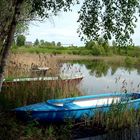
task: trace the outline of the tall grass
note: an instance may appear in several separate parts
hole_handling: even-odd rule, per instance
[[[75,133],[79,130],[83,129],[90,130],[91,134],[97,135],[98,134],[110,132],[120,129],[128,128],[132,128],[139,125],[140,121],[140,110],[136,111],[132,108],[128,110],[121,104],[117,106],[112,106],[107,113],[102,113],[102,111],[96,111],[94,117],[89,119],[85,117],[80,123],[74,121],[59,125],[53,124],[48,124],[44,126],[39,125],[37,122],[30,122],[29,124],[25,124],[16,119],[15,116],[5,112],[0,114],[0,139],[17,139],[21,140],[30,139],[34,139],[42,140],[46,139],[50,140],[57,139],[72,139],[73,136],[77,137]],[[7,111],[13,108],[38,102],[46,101],[47,99],[56,98],[62,98],[74,96],[79,96],[81,93],[77,90],[76,85],[78,83],[72,82],[63,82],[60,80],[53,82],[42,81],[36,82],[25,82],[17,83],[10,85],[4,86],[0,95],[0,108],[1,112],[3,111]],[[57,75],[59,71],[59,66],[53,58],[52,56],[46,57],[44,55],[38,56],[38,59],[33,58],[29,59],[27,54],[27,56],[22,58],[25,62],[27,60],[27,65],[21,60],[17,59],[17,61],[11,61],[6,72],[6,77],[19,77],[23,76],[24,77],[31,76],[33,77],[38,75],[30,74],[32,65],[43,66],[49,66],[54,69],[49,72],[47,76]],[[51,61],[52,65],[48,61],[48,60],[52,60]],[[17,57],[17,54],[14,56]],[[114,138],[112,135],[112,139]],[[53,65],[56,64],[56,66]]]
[[[136,129],[140,130],[140,125],[139,127],[140,119],[140,110],[135,110],[133,107],[129,106],[129,109],[127,105],[127,104],[118,103],[116,106],[116,104],[112,104],[110,107],[108,111],[104,112],[103,109],[96,110],[92,110],[94,111],[94,116],[91,118],[84,118],[82,122],[73,125],[78,129],[76,130],[81,129],[79,130],[80,135],[74,133],[76,137],[88,137],[95,136],[99,135],[99,140],[105,138],[110,137],[108,138],[113,139],[117,140],[119,136],[114,134],[122,133],[121,138],[122,139],[124,139],[124,134],[126,140],[130,138],[132,139],[134,135],[136,135],[137,134],[133,131]],[[122,130],[126,130],[126,128],[129,132],[129,135],[125,135],[127,134]],[[87,134],[83,133],[86,132]],[[85,127],[84,128],[84,129],[81,128]],[[110,135],[113,134],[115,135]],[[138,136],[137,137],[139,140]],[[94,137],[93,138],[94,140]],[[95,138],[96,140],[96,137]]]
[[[65,80],[58,79],[60,80],[48,81],[31,81],[13,82],[15,83],[10,82],[8,83],[3,86],[1,94],[0,94],[2,99],[4,103],[2,104],[6,104],[10,103],[10,109],[14,107],[16,107],[31,104],[39,102],[46,101],[47,99],[62,98],[81,95],[77,88],[77,81]]]
[[[104,113],[100,110],[96,110],[93,118],[89,118],[85,116],[81,122],[70,121],[65,123],[66,124],[58,124],[60,125],[54,124],[47,124],[44,126],[42,126],[36,122],[30,122],[27,124],[25,124],[17,120],[16,119],[15,117],[8,114],[6,114],[0,115],[1,120],[0,123],[1,126],[4,125],[4,128],[0,127],[1,132],[0,136],[4,139],[8,139],[10,137],[14,139],[18,139],[22,138],[27,139],[34,139],[43,140],[44,138],[49,140],[50,139],[55,139],[53,140],[60,139],[73,139],[73,137],[77,137],[88,136],[88,134],[84,134],[87,130],[90,135],[95,136],[101,134],[106,134],[111,132],[114,133],[119,130],[121,133],[123,129],[131,129],[139,126],[140,120],[140,112],[139,110],[135,111],[133,108],[127,109],[127,105],[121,105],[123,104],[113,105],[113,103],[109,111]],[[112,137],[110,136],[113,139],[117,139],[117,135],[115,138],[112,134]]]

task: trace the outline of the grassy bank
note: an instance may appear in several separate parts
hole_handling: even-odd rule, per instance
[[[77,55],[82,55],[82,56],[86,55],[91,56],[106,56],[117,55],[124,56],[139,57],[140,55],[140,47],[109,47],[109,46],[104,48],[104,47],[101,46],[88,48],[89,47],[54,47],[56,46],[52,47],[43,46],[45,47],[39,46],[27,46],[19,47],[15,46],[17,47],[12,47],[11,51],[13,52],[11,53],[34,53],[38,54],[41,53],[54,54],[52,55],[60,54]]]
[[[27,123],[21,122],[22,121],[16,119],[15,115],[10,113],[1,113],[0,116],[0,132],[1,130],[0,136],[0,140],[14,140],[51,140],[66,139],[70,140],[75,138],[86,137],[92,136],[103,135],[103,139],[105,135],[109,135],[110,139],[118,140],[121,137],[117,135],[112,135],[116,133],[116,132],[122,135],[122,139],[126,139],[133,138],[133,136],[136,136],[134,129],[139,127],[140,119],[140,111],[136,111],[132,109],[128,110],[121,106],[117,107],[116,106],[112,106],[112,107],[108,113],[106,113],[96,112],[96,114],[93,118],[89,119],[85,117],[80,122],[76,122],[73,120],[65,122],[66,123],[52,124],[50,123],[42,125],[35,121],[32,121]],[[123,130],[127,130],[128,133],[129,131],[129,136],[128,134],[124,136],[123,131]],[[133,133],[131,137],[131,135],[132,131]],[[101,136],[99,137],[102,138]]]
[[[38,54],[40,53],[55,54],[53,55],[58,54],[67,54],[82,55],[91,55],[91,50],[87,49],[83,47],[78,47],[80,48],[76,47],[27,47],[23,46],[25,47],[13,47],[12,50],[13,53],[28,53],[26,52],[30,53],[34,53]]]

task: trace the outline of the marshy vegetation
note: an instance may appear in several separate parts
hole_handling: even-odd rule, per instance
[[[54,123],[39,124],[39,123],[35,121],[27,122],[29,123],[24,123],[19,120],[16,119],[14,114],[5,113],[1,114],[0,115],[1,122],[0,123],[0,128],[1,132],[0,139],[18,139],[22,140],[31,139],[37,139],[41,140],[48,139],[46,140],[59,139],[71,139],[89,137],[93,136],[92,137],[98,140],[113,138],[115,140],[120,139],[127,140],[128,138],[138,140],[139,138],[139,134],[140,126],[139,128],[140,118],[140,111],[138,110],[136,111],[132,108],[131,108],[127,110],[126,105],[118,104],[117,106],[113,105],[111,106],[110,111],[106,112],[107,113],[102,113],[102,110],[95,111],[96,115],[92,118],[87,118],[89,117],[85,115],[85,117],[79,122],[74,121],[76,120],[68,120],[64,123],[52,124]]]
[[[116,60],[116,55],[123,55],[123,65],[131,67],[139,65],[138,58],[140,54],[139,48],[130,46],[117,47],[116,44],[126,45],[132,43],[131,36],[134,32],[135,24],[138,19],[135,14],[140,12],[139,9],[139,0],[134,1],[109,3],[99,0],[95,1],[87,0],[83,2],[79,11],[79,16],[78,21],[79,25],[78,32],[80,38],[85,40],[94,39],[87,43],[85,48],[79,47],[79,48],[72,46],[69,48],[63,48],[59,42],[56,46],[53,41],[52,44],[42,41],[40,45],[37,39],[33,47],[28,46],[26,47],[13,47],[11,51],[14,53],[19,53],[20,57],[14,58],[10,60],[7,70],[5,71],[6,61],[15,35],[25,32],[29,21],[36,19],[42,20],[58,14],[61,11],[67,11],[71,10],[71,5],[77,4],[81,1],[51,1],[36,1],[32,2],[29,0],[17,0],[15,1],[1,0],[0,9],[0,17],[1,21],[0,32],[1,65],[0,72],[1,84],[3,79],[3,74],[4,70],[6,79],[11,79],[21,77],[33,77],[38,75],[30,71],[37,66],[48,66],[52,68],[48,73],[48,76],[57,75],[61,66],[62,59],[69,59],[66,57],[61,57],[56,61],[52,61],[56,58],[52,55],[61,54],[68,54],[81,55],[86,57],[89,56],[103,56],[101,59],[105,59],[104,56],[108,56],[115,57]],[[17,139],[21,140],[30,139],[72,139],[74,135],[73,133],[78,127],[78,129],[82,126],[87,128],[90,127],[92,132],[105,132],[117,130],[121,128],[131,128],[139,123],[139,111],[131,110],[127,110],[125,111],[123,106],[118,105],[117,108],[113,106],[107,114],[104,114],[96,112],[96,117],[87,120],[87,116],[81,123],[77,124],[77,122],[69,122],[64,125],[57,125],[47,124],[44,126],[39,125],[36,121],[26,124],[16,119],[14,114],[9,113],[10,109],[15,107],[45,100],[49,98],[58,98],[70,96],[77,96],[80,92],[71,90],[71,86],[62,84],[61,83],[60,88],[58,83],[50,85],[45,82],[37,83],[31,82],[30,84],[24,83],[20,85],[17,84],[12,87],[8,85],[3,87],[0,97],[1,102],[0,107],[0,139]],[[86,67],[91,70],[91,74],[96,73],[96,76],[101,76],[103,70],[103,75],[107,75],[108,64],[104,64],[103,62],[99,62],[100,66],[95,63],[95,67],[94,69],[90,63],[86,63]],[[23,59],[22,54],[26,52],[33,53],[33,55],[39,54],[39,59],[33,59],[37,56],[31,58],[31,62],[29,58]],[[25,41],[25,37],[21,35],[17,37],[17,45],[22,46]],[[110,46],[104,40],[112,40],[112,36],[116,42]],[[39,53],[48,53],[50,54],[49,58]],[[96,43],[94,40],[101,36],[105,39],[99,39]],[[114,62],[110,62],[115,66]],[[130,58],[135,57],[137,58]]]
[[[2,93],[0,94],[1,112],[0,116],[1,120],[0,126],[1,132],[0,139],[29,139],[41,139],[39,140],[48,139],[72,139],[81,137],[94,136],[98,134],[103,134],[103,138],[105,134],[115,133],[125,128],[128,132],[133,128],[139,128],[140,119],[139,117],[140,110],[136,111],[132,109],[126,111],[124,106],[112,106],[109,112],[104,114],[97,111],[95,117],[89,120],[87,116],[80,122],[76,122],[72,120],[63,124],[53,124],[39,125],[37,121],[30,122],[26,124],[16,119],[15,115],[7,112],[12,109],[16,107],[30,104],[43,101],[54,98],[62,98],[82,95],[80,91],[79,92],[75,83],[71,83],[72,85],[67,84],[63,84],[53,83],[51,84],[41,80],[41,83],[31,83],[29,84],[23,83],[19,85],[9,86],[3,87]],[[10,77],[33,77],[38,75],[31,72],[31,68],[36,65],[39,66],[48,66],[54,69],[48,71],[46,76],[58,75],[63,62],[67,61],[61,61],[65,59],[64,58],[72,60],[71,56],[56,56],[50,55],[46,56],[43,54],[35,55],[37,54],[23,54],[25,55],[17,54],[12,54],[7,70],[5,74],[7,78]],[[83,57],[73,56],[73,59],[81,59],[78,61],[69,61],[69,63],[78,63],[81,65],[85,65],[92,73],[96,72],[97,76],[101,76],[102,73],[106,74],[111,65],[115,73],[118,65],[126,67],[126,69],[136,67],[139,71],[139,64],[137,58],[127,57],[118,57],[118,59],[115,58],[116,62],[108,57],[103,61],[104,57],[88,59],[91,61],[83,60],[82,61]],[[53,63],[49,63],[50,58]]]

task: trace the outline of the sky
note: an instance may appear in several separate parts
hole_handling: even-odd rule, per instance
[[[79,11],[80,7],[80,5],[77,5],[72,8],[72,12],[62,12],[58,14],[59,15],[55,17],[55,16],[48,19],[46,21],[40,22],[35,21],[30,23],[29,28],[28,34],[26,36],[26,41],[30,41],[33,42],[37,39],[46,41],[50,42],[55,41],[56,43],[59,42],[64,45],[70,45],[72,44],[78,46],[82,46],[84,45],[84,41],[83,43],[78,36],[77,30],[79,25],[79,23],[77,23],[78,18],[78,14],[77,11]],[[132,36],[134,44],[136,45],[140,45],[140,39],[139,35],[140,29],[140,17],[137,23],[137,27],[133,36]]]

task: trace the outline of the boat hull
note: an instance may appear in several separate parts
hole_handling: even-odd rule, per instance
[[[31,120],[36,120],[40,122],[59,122],[66,121],[69,119],[80,120],[86,118],[92,118],[97,112],[102,111],[100,112],[105,112],[109,111],[111,106],[120,104],[120,101],[118,101],[119,97],[122,101],[121,102],[122,105],[127,105],[127,108],[130,108],[139,109],[140,101],[140,94],[138,93],[134,93],[127,95],[127,99],[125,94],[116,93],[118,94],[111,93],[107,93],[109,94],[104,94],[88,96],[84,96],[72,98],[59,99],[53,100],[49,100],[46,102],[35,104],[23,107],[17,108],[14,110],[19,118],[26,121]],[[108,103],[106,102],[105,101],[106,97],[108,99],[114,99],[117,101],[114,103],[112,103],[108,100],[109,101]],[[96,100],[96,99],[103,99],[101,100],[105,102],[103,104],[98,100],[99,103],[96,105],[94,104]],[[93,105],[86,105],[87,102],[86,101],[88,100],[88,103],[93,103],[89,99],[93,99],[94,102]],[[133,99],[129,100],[133,95]],[[82,101],[82,104],[80,104],[80,101]]]
[[[74,76],[72,77],[61,78],[57,77],[46,77],[30,78],[23,78],[15,79],[11,81],[3,81],[3,87],[7,87],[18,86],[29,85],[44,84],[44,83],[49,86],[53,86],[51,85],[56,86],[54,85],[59,86],[57,85],[61,86],[67,84],[74,84],[74,85],[79,83],[83,78],[83,76],[74,77]]]

